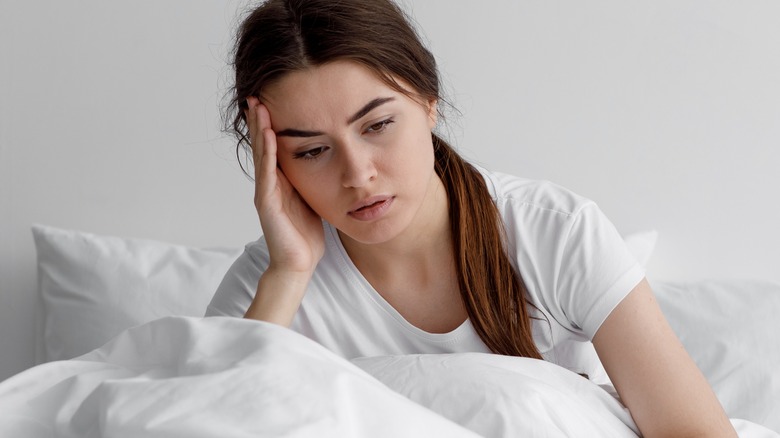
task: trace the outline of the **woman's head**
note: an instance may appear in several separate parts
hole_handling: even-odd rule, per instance
[[[250,13],[239,28],[234,55],[235,82],[234,95],[228,108],[228,115],[232,120],[232,128],[239,140],[239,146],[249,146],[245,119],[246,97],[263,95],[265,89],[290,73],[340,60],[349,60],[360,64],[373,72],[390,87],[404,93],[412,92],[419,101],[426,102],[439,100],[439,80],[434,57],[424,46],[404,13],[390,0],[268,0]],[[408,87],[401,86],[397,80],[403,81]]]
[[[391,0],[268,0],[248,15],[239,29],[235,51],[235,95],[231,106],[234,132],[239,136],[239,148],[249,146],[244,109],[247,97],[256,96],[268,108],[278,144],[277,162],[298,193],[313,210],[349,237],[365,243],[386,241],[406,230],[424,206],[430,206],[439,180],[434,178],[434,162],[431,132],[435,123],[439,86],[434,58],[422,44],[402,11]],[[358,220],[354,210],[364,203],[382,197],[391,199],[394,207],[388,217],[370,221]],[[370,184],[363,180],[372,172],[381,172],[381,176]],[[377,101],[382,102],[369,111],[360,111]]]

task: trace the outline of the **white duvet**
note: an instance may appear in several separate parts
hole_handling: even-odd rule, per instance
[[[424,355],[366,358],[346,361],[310,340],[287,329],[261,322],[230,318],[207,318],[167,317],[125,331],[107,345],[76,359],[40,365],[0,383],[0,437],[416,437],[533,436],[636,437],[636,429],[628,412],[608,392],[575,373],[539,360],[482,354]],[[778,437],[775,433],[752,423],[733,420],[742,437]]]

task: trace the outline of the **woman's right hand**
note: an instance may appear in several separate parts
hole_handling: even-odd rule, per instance
[[[249,128],[255,171],[255,190],[254,201],[269,251],[270,263],[268,270],[278,274],[310,276],[324,253],[324,232],[321,219],[298,194],[277,164],[277,145],[276,136],[271,126],[270,115],[266,106],[261,103],[257,97],[249,97],[247,101],[246,120]]]

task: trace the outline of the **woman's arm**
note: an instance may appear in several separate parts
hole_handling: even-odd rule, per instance
[[[593,338],[593,344],[609,376],[644,437],[737,437],[736,433],[710,386],[666,321],[657,303],[647,280],[643,279],[621,303],[612,311]]]
[[[274,323],[285,327],[289,327],[301,303],[311,276],[303,274],[273,272],[267,269],[259,279],[255,297],[244,315],[245,318],[259,320]]]
[[[259,278],[256,294],[244,317],[289,326],[302,300],[314,269],[324,253],[324,234],[321,219],[297,193],[277,164],[277,147],[276,136],[272,129],[269,111],[256,97],[250,97],[247,101],[246,120],[249,128],[255,169],[255,204],[268,247],[270,261],[268,269]]]

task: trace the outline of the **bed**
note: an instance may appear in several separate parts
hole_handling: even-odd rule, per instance
[[[45,362],[0,382],[0,436],[123,437],[258,437],[381,437],[638,436],[629,413],[612,394],[611,388],[594,377],[587,379],[552,364],[532,359],[480,354],[386,356],[345,360],[299,334],[271,324],[234,318],[201,318],[221,277],[242,248],[203,249],[150,240],[106,236],[39,225],[32,229],[37,252],[39,292],[42,317],[38,342]],[[780,427],[780,283],[746,280],[679,282],[655,281],[649,277],[661,307],[682,342],[710,382],[741,437],[779,437]],[[650,259],[657,234],[647,231],[624,237],[628,246],[642,264]]]

